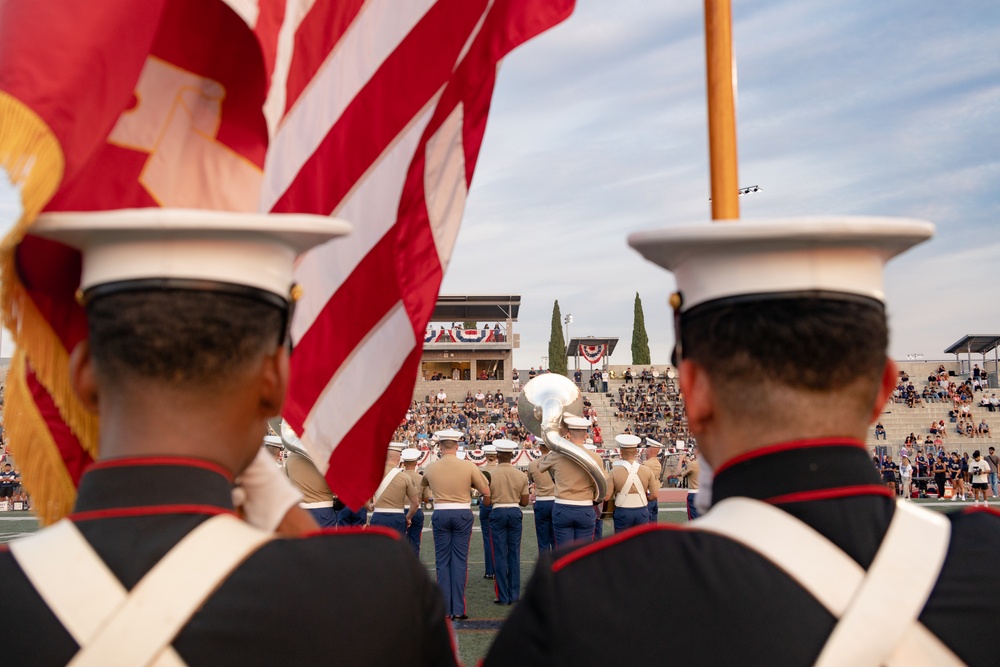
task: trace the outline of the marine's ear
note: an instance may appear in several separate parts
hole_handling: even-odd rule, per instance
[[[884,365],[875,403],[872,408],[872,412],[869,420],[869,424],[873,423],[879,418],[885,407],[886,402],[896,386],[898,377],[898,369],[894,361],[887,357]]]
[[[259,401],[261,409],[268,417],[280,414],[286,395],[289,376],[289,359],[288,352],[285,346],[277,346],[274,352],[263,357],[260,372],[260,397]]]
[[[706,428],[715,418],[716,398],[711,379],[705,367],[695,361],[683,359],[678,369],[680,388],[683,394],[689,427],[692,433],[696,435],[704,432]]]
[[[93,413],[98,413],[99,395],[97,381],[88,340],[84,340],[77,344],[70,355],[69,362],[69,370],[71,387],[84,406]]]

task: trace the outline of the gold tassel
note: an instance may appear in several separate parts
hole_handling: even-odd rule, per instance
[[[33,508],[43,526],[51,524],[65,516],[72,510],[76,496],[76,488],[67,470],[57,446],[33,399],[27,385],[25,359],[22,350],[17,349],[7,378],[4,409],[5,425],[5,435],[22,475],[22,482],[32,499]]]
[[[35,375],[53,398],[61,416],[89,454],[97,458],[97,417],[84,408],[73,393],[68,379],[68,354],[44,317],[38,312],[19,279],[14,252],[28,228],[55,193],[62,179],[65,164],[61,147],[53,132],[39,116],[13,96],[0,91],[0,166],[21,193],[22,215],[0,244],[0,316],[13,335],[16,351],[4,405],[6,435],[21,468],[25,487],[33,497],[36,510],[43,524],[57,520],[71,509],[75,496],[75,489],[52,437],[27,388],[25,359],[29,359]]]

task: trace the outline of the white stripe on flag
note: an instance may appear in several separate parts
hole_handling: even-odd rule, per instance
[[[351,102],[430,8],[435,0],[369,0],[283,120],[267,153],[265,165],[265,181],[261,190],[260,210],[269,211],[296,178],[301,168],[315,151]]]
[[[399,301],[354,350],[338,369],[306,418],[303,442],[321,473],[325,474],[332,453],[357,422],[381,397],[401,368],[406,358],[416,345],[412,325],[403,303]]]
[[[259,0],[222,0],[227,5],[238,15],[244,20],[251,30],[255,29],[259,13]]]
[[[287,81],[295,45],[295,35],[300,25],[315,3],[315,0],[286,0],[285,17],[278,33],[275,65],[263,110],[268,127],[269,138],[274,136],[285,110],[287,95]]]
[[[292,326],[292,339],[297,342],[308,331],[331,298],[369,252],[396,223],[405,180],[421,138],[431,118],[441,93],[440,89],[408,126],[399,135],[347,196],[340,207],[333,212],[339,217],[353,224],[351,233],[310,251],[300,258],[295,269],[295,279],[300,284],[310,286],[296,306],[296,311]]]
[[[463,140],[463,106],[460,102],[427,143],[424,179],[424,194],[432,232],[443,272],[447,267],[458,234],[467,195],[465,156]]]

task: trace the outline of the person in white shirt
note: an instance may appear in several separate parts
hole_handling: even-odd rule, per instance
[[[913,472],[913,468],[907,455],[904,452],[901,456],[901,461],[899,466],[900,484],[903,497],[907,500],[911,500],[911,485]]]
[[[974,501],[974,505],[978,505],[981,497],[983,505],[989,505],[986,496],[986,491],[989,486],[989,476],[990,468],[988,462],[982,458],[979,450],[974,450],[972,459],[969,462],[969,473],[971,477]]]

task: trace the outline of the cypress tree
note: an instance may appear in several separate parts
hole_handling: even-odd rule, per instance
[[[647,365],[651,363],[647,332],[645,326],[642,305],[638,292],[635,297],[634,308],[634,318],[631,349],[632,353],[632,365]]]
[[[550,337],[548,351],[548,358],[549,370],[554,373],[566,375],[567,371],[567,363],[566,344],[563,333],[563,325],[558,300],[555,300],[553,308]]]

